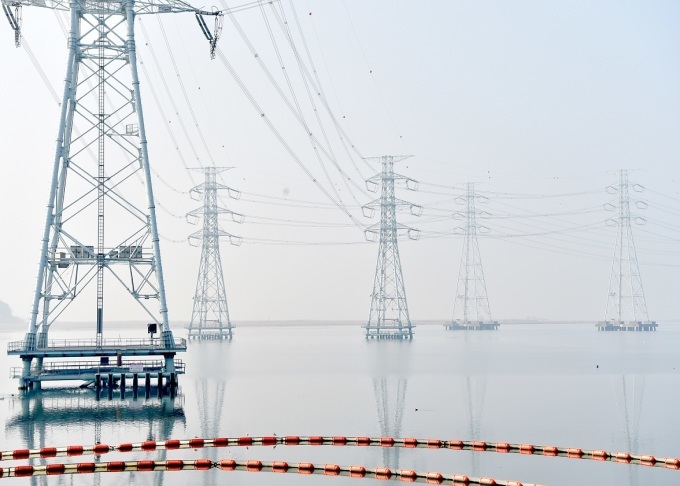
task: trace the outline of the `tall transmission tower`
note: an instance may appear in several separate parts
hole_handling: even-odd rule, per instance
[[[64,91],[34,298],[29,326],[24,341],[8,344],[8,354],[21,356],[23,367],[19,376],[21,388],[40,385],[43,374],[43,359],[59,357],[96,357],[106,365],[110,356],[117,357],[116,376],[131,370],[120,358],[124,356],[157,356],[165,359],[158,368],[159,381],[175,378],[174,355],[187,349],[185,339],[175,340],[169,322],[145,124],[137,65],[134,22],[137,15],[190,12],[195,14],[205,35],[203,15],[213,15],[216,20],[215,32],[208,39],[213,52],[223,13],[202,11],[181,0],[1,0],[18,45],[21,37],[21,6],[33,6],[69,12],[68,57]],[[90,340],[48,341],[50,327],[60,319],[79,319],[89,311],[95,336]],[[123,318],[150,322],[142,332],[151,334],[151,339],[103,339],[113,313],[123,309],[128,312]],[[61,379],[93,381],[92,365],[80,364],[62,368]],[[116,303],[105,310],[105,301]],[[140,191],[140,179],[146,188]],[[157,331],[161,339],[153,339]]]
[[[465,219],[462,228],[464,232],[464,242],[461,260],[452,322],[444,324],[447,330],[496,330],[499,326],[498,322],[492,320],[479,248],[477,235],[479,229],[486,228],[477,224],[477,216],[488,214],[484,211],[476,210],[476,200],[484,201],[486,197],[476,195],[474,183],[468,183],[465,197],[458,198],[458,202],[466,205],[465,212],[457,213]]]
[[[365,328],[366,338],[387,339],[413,339],[413,326],[410,320],[398,248],[398,234],[405,233],[413,240],[419,236],[419,231],[396,222],[397,208],[408,207],[412,215],[419,216],[422,211],[421,207],[395,197],[395,181],[405,181],[407,189],[413,190],[417,189],[417,182],[410,178],[394,173],[394,164],[410,156],[384,156],[372,159],[381,161],[382,171],[367,180],[367,187],[374,192],[381,187],[381,197],[364,206],[364,213],[372,214],[376,207],[380,209],[380,221],[366,229],[367,237],[379,234],[379,248],[369,318]]]
[[[204,172],[205,182],[191,189],[191,193],[203,198],[204,206],[187,213],[187,219],[195,224],[201,217],[203,221],[203,228],[189,236],[189,243],[202,241],[202,248],[191,321],[188,327],[188,339],[232,339],[232,326],[229,316],[219,244],[221,237],[227,237],[235,244],[239,243],[240,239],[220,229],[218,218],[220,214],[230,214],[235,222],[242,222],[242,215],[219,206],[217,200],[218,190],[228,190],[231,195],[238,192],[216,181],[217,174],[226,170],[226,168],[206,167],[198,170]]]
[[[630,207],[631,201],[630,188],[635,192],[641,192],[645,188],[638,184],[631,184],[628,179],[628,174],[626,170],[619,170],[619,184],[607,187],[608,192],[619,196],[617,205],[609,204],[605,205],[605,209],[618,212],[617,216],[607,221],[612,225],[616,224],[617,232],[609,286],[609,290],[605,315],[605,321],[597,324],[599,330],[609,331],[618,330],[653,331],[657,329],[657,322],[649,320],[647,308],[632,231],[632,221],[638,224],[643,224],[647,221],[640,217],[631,217]],[[647,205],[642,201],[633,199],[635,204],[639,209],[644,209]]]

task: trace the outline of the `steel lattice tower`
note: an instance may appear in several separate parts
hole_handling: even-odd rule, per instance
[[[8,352],[23,358],[22,388],[40,382],[44,358],[61,357],[152,355],[163,357],[162,375],[167,379],[174,378],[174,354],[187,348],[183,340],[175,341],[169,324],[158,230],[137,63],[134,22],[137,15],[188,12],[221,17],[221,13],[200,11],[181,0],[2,0],[3,8],[20,42],[20,6],[36,6],[70,12],[67,68],[35,294],[29,326],[23,343],[9,343]],[[116,306],[108,309],[133,309],[150,324],[147,330],[160,332],[160,340],[118,339],[114,342],[105,340],[105,294],[115,296]],[[78,344],[48,341],[49,329],[60,317],[63,321],[79,306],[91,309],[94,335],[93,341],[79,340]],[[67,379],[92,380],[81,368],[74,367]],[[37,367],[32,369],[33,358],[37,360]],[[140,191],[140,180],[146,189]]]
[[[412,214],[419,215],[421,210],[420,206],[395,198],[395,181],[404,180],[408,189],[415,190],[416,180],[394,173],[394,164],[410,156],[383,156],[376,159],[381,161],[383,171],[368,179],[367,184],[370,190],[377,190],[377,185],[381,186],[381,197],[364,206],[364,210],[373,211],[376,207],[380,209],[380,222],[367,228],[367,234],[379,234],[379,248],[369,318],[365,328],[367,338],[388,339],[413,339],[413,326],[410,320],[398,248],[398,236],[401,231],[414,239],[418,236],[417,230],[398,223],[396,217],[398,207],[409,207]]]
[[[464,201],[466,209],[462,215],[464,219],[464,241],[459,273],[456,295],[454,302],[453,321],[449,324],[444,324],[446,328],[452,330],[464,329],[477,330],[498,329],[498,322],[492,320],[477,236],[478,231],[477,216],[483,213],[476,209],[476,201],[481,198],[475,194],[474,183],[468,183],[465,198],[459,198],[460,203]]]
[[[630,205],[631,201],[630,192],[630,187],[637,191],[641,191],[643,186],[629,183],[627,170],[619,170],[619,186],[609,186],[608,191],[619,195],[617,207],[609,205],[605,207],[618,210],[617,217],[609,221],[616,223],[617,231],[604,323],[599,323],[598,328],[604,330],[656,330],[657,323],[649,320],[647,308],[632,231]],[[637,223],[645,223],[643,218],[634,218]]]
[[[224,168],[209,167],[198,170],[204,172],[205,182],[192,189],[192,193],[202,195],[204,204],[202,208],[194,210],[187,214],[188,220],[202,218],[203,222],[203,228],[189,236],[190,241],[202,241],[202,249],[193,307],[191,322],[188,328],[189,339],[232,339],[232,326],[229,316],[219,243],[221,237],[227,237],[232,241],[238,241],[235,236],[225,232],[219,226],[218,218],[220,214],[231,214],[234,221],[241,222],[235,217],[241,215],[219,206],[217,200],[217,190],[230,190],[230,188],[218,183],[216,179],[217,174],[228,169]]]

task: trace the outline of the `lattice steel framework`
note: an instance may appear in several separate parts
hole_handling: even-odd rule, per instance
[[[605,315],[605,320],[609,322],[613,321],[618,323],[631,322],[649,322],[647,307],[636,252],[632,231],[630,205],[631,200],[629,188],[633,187],[634,191],[641,191],[643,186],[629,183],[627,170],[619,170],[619,186],[609,186],[608,191],[619,195],[617,207],[609,206],[617,210],[618,216],[609,221],[617,225],[617,233],[609,286],[609,291]],[[646,221],[639,217],[634,220],[641,224]],[[644,203],[638,201],[640,207],[645,207]]]
[[[369,179],[367,183],[369,190],[377,190],[378,184],[381,189],[381,197],[364,206],[364,211],[372,211],[376,208],[380,208],[380,222],[369,227],[366,231],[368,236],[379,234],[379,248],[369,318],[365,328],[366,338],[413,339],[413,326],[410,320],[398,247],[398,234],[403,233],[414,239],[418,237],[418,231],[402,224],[397,223],[397,208],[408,207],[413,215],[420,215],[421,207],[395,197],[395,181],[405,181],[407,188],[413,190],[417,187],[417,182],[410,178],[394,173],[394,164],[410,156],[382,156],[373,160],[381,160],[382,171]]]
[[[222,230],[219,225],[219,214],[230,214],[235,222],[242,222],[243,215],[218,206],[218,190],[227,190],[234,194],[233,190],[217,182],[217,174],[228,169],[213,167],[207,167],[199,170],[205,174],[205,182],[192,189],[192,193],[201,196],[204,202],[203,207],[194,210],[187,214],[188,221],[194,222],[202,217],[203,227],[188,238],[190,242],[202,241],[202,248],[191,322],[188,328],[189,338],[204,339],[232,339],[233,332],[228,310],[219,243],[221,237],[228,237],[232,243],[241,242],[238,238]]]
[[[491,322],[492,320],[478,242],[478,228],[477,217],[480,213],[476,208],[476,201],[481,197],[476,195],[474,183],[468,183],[464,200],[466,208],[462,215],[464,222],[461,228],[464,232],[464,242],[459,271],[456,295],[454,303],[453,320],[464,324],[474,322]]]
[[[118,292],[117,299],[126,295],[142,318],[156,324],[161,336],[161,347],[172,352],[176,346],[169,324],[158,231],[137,65],[134,25],[136,15],[185,12],[218,16],[222,13],[201,11],[180,0],[137,1],[133,0],[2,0],[3,7],[19,44],[20,37],[20,12],[22,6],[37,6],[70,12],[67,70],[35,294],[30,321],[24,342],[24,376],[29,376],[32,358],[44,355],[33,351],[49,348],[48,335],[51,326],[77,301],[76,308],[89,302],[94,314],[96,347],[104,347],[104,290]],[[166,357],[167,369],[172,372],[170,352]],[[121,300],[117,300],[116,308],[130,308]],[[146,188],[140,191],[140,180]]]

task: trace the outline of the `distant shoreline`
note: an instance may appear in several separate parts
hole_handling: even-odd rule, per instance
[[[365,324],[365,320],[254,320],[232,321],[233,328],[260,327],[290,327],[361,326]],[[505,320],[499,319],[498,321],[502,326],[523,325],[595,325],[597,321],[593,320],[584,321],[568,320],[509,319]],[[23,331],[27,328],[24,321],[0,323],[0,332],[12,332]],[[127,328],[138,326],[145,329],[146,321],[119,321],[107,323],[110,328]],[[93,324],[89,322],[65,322],[58,324],[58,329],[62,331],[66,328],[75,329],[93,329]],[[451,320],[447,319],[428,319],[426,320],[413,321],[413,326],[432,326],[443,325]],[[175,321],[171,323],[172,330],[184,330],[188,323]],[[663,325],[671,325],[680,323],[680,319],[656,321]]]

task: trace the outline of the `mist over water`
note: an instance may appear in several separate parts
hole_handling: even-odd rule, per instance
[[[96,401],[94,391],[74,388],[48,389],[23,399],[17,396],[15,381],[3,379],[0,418],[4,424],[3,449],[81,444],[130,442],[194,437],[283,435],[360,435],[475,440],[562,446],[678,457],[678,428],[671,418],[680,405],[679,366],[680,327],[662,325],[657,333],[598,333],[592,325],[566,325],[505,325],[497,332],[446,332],[440,325],[417,326],[414,341],[366,342],[358,326],[270,326],[237,328],[233,342],[192,342],[182,359],[187,363],[187,374],[180,377],[180,396],[133,400],[130,388],[123,400],[116,389],[111,400]],[[101,456],[100,461],[178,458],[227,458],[351,464],[455,473],[553,485],[591,484],[642,485],[675,485],[680,478],[679,471],[594,461],[469,451],[356,447],[239,447],[126,454],[112,453]],[[211,470],[159,473],[115,473],[30,479],[31,484],[203,484],[263,484],[286,485],[315,484],[356,484],[357,479]],[[0,347],[20,338],[20,334],[0,334]],[[0,356],[0,367],[19,366],[18,359]]]

